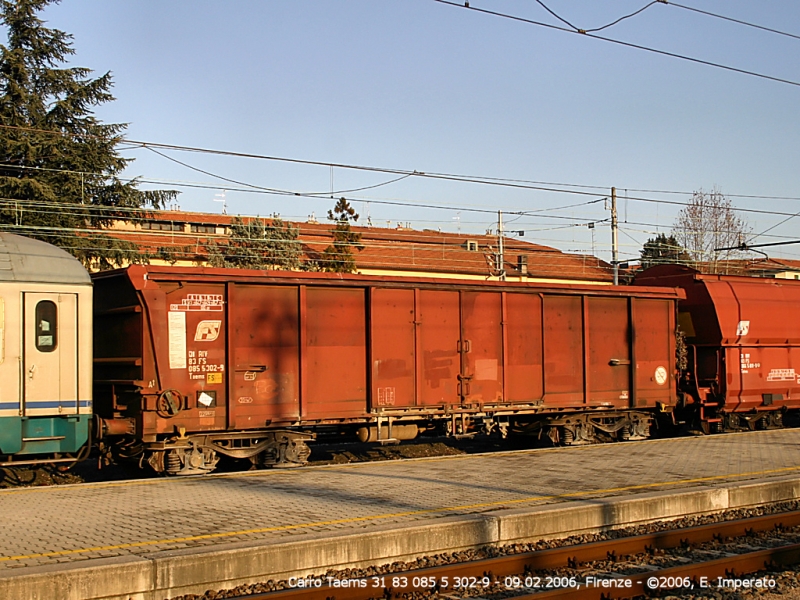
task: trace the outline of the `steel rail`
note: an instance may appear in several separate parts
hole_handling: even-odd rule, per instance
[[[742,579],[742,576],[773,567],[788,566],[800,563],[800,543],[740,554],[707,561],[686,564],[659,570],[627,575],[619,578],[630,582],[630,587],[620,588],[606,587],[601,585],[589,586],[583,585],[573,588],[565,587],[560,589],[516,596],[512,600],[620,600],[670,590],[680,593],[688,589],[692,591],[713,588],[720,589],[713,582],[719,578],[731,580]],[[672,579],[689,581],[691,585],[686,587],[676,586],[668,588],[658,583],[652,586],[647,585],[648,580],[659,582]],[[705,587],[700,584],[701,577],[707,579]],[[613,581],[613,577],[606,580]]]
[[[759,532],[800,526],[800,511],[788,512],[641,535],[460,563],[349,579],[331,579],[331,586],[323,576],[321,587],[306,583],[292,589],[243,596],[250,600],[327,600],[334,597],[338,600],[366,600],[379,597],[390,598],[414,591],[439,591],[443,593],[457,592],[460,588],[442,587],[440,582],[487,577],[493,582],[502,578],[540,570],[577,567],[582,563],[604,560],[616,560],[624,556],[674,548],[729,538],[743,537]],[[646,594],[645,582],[650,577],[715,577],[758,571],[768,564],[792,564],[800,562],[800,543],[698,563],[694,563],[625,577],[633,582],[633,589],[628,590],[597,587],[563,588],[515,596],[513,600],[542,599],[586,600],[633,597]],[[439,585],[421,588],[414,581],[436,581]],[[375,581],[386,582],[387,586],[374,585]],[[404,581],[407,585],[388,585]]]

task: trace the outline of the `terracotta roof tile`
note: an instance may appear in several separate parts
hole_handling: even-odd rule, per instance
[[[489,276],[489,261],[497,252],[497,236],[435,231],[354,226],[353,230],[362,235],[363,250],[355,253],[356,267],[362,270],[409,271],[477,276]],[[554,248],[513,238],[504,238],[504,254],[506,271],[510,275],[518,275],[517,262],[519,256],[527,256],[527,269],[530,277],[560,279],[573,279],[606,283],[612,281],[611,266],[593,256],[565,253]],[[227,228],[234,220],[231,215],[174,211],[158,211],[152,213],[148,221],[170,222],[185,225],[182,232],[144,229],[131,230],[115,229],[113,234],[154,252],[160,247],[184,250],[189,254],[184,259],[202,261],[206,255],[205,245],[212,240],[223,240],[224,236],[212,234],[188,232],[188,225],[214,225]],[[304,258],[313,257],[323,251],[332,241],[332,223],[290,222],[298,229]],[[477,242],[478,250],[467,249],[467,241]],[[241,217],[246,221],[252,217]]]

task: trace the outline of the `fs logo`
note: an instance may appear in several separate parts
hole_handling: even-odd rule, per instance
[[[214,341],[218,338],[221,326],[221,320],[201,320],[197,326],[194,341]]]
[[[738,322],[736,334],[738,336],[744,336],[748,335],[750,326],[750,320],[744,321],[745,320]]]

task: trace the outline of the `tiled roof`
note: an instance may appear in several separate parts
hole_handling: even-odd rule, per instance
[[[409,272],[423,272],[446,275],[489,276],[489,259],[497,253],[498,238],[494,236],[424,230],[353,226],[352,230],[361,234],[362,251],[354,252],[358,270]],[[610,265],[592,256],[566,253],[553,248],[513,238],[504,237],[504,263],[508,275],[518,276],[518,256],[527,257],[528,277],[569,280],[577,280],[608,283],[612,278]],[[113,234],[152,251],[161,247],[187,251],[186,260],[202,262],[207,254],[205,247],[209,241],[225,239],[223,235],[190,232],[190,225],[228,227],[234,218],[229,215],[173,211],[156,211],[147,220],[184,225],[180,231],[119,228]],[[315,258],[331,243],[333,223],[291,222],[298,230],[304,258]],[[241,217],[246,221],[251,217]]]
[[[739,275],[746,275],[762,277],[772,277],[774,274],[784,272],[796,272],[800,273],[800,261],[788,259],[768,258],[760,258],[752,260],[735,260],[721,261],[718,265],[718,270],[724,274]]]

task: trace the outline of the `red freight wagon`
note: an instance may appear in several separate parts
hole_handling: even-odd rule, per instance
[[[561,443],[584,443],[598,438],[627,439],[646,437],[656,411],[669,412],[675,402],[675,305],[680,292],[667,289],[368,277],[355,275],[143,266],[95,274],[95,405],[107,436],[117,436],[119,453],[144,457],[157,472],[192,473],[213,470],[220,453],[268,465],[302,464],[310,454],[305,442],[322,432],[352,433],[364,441],[393,441],[413,438],[422,430],[457,435],[517,431],[547,435]]]
[[[685,266],[666,265],[651,268],[636,278],[637,284],[675,286],[685,289],[686,299],[679,303],[679,327],[687,339],[688,359],[681,387],[693,399],[701,424],[707,432],[731,429],[750,429],[782,426],[784,411],[800,408],[800,282],[790,280],[718,275],[705,275]]]

